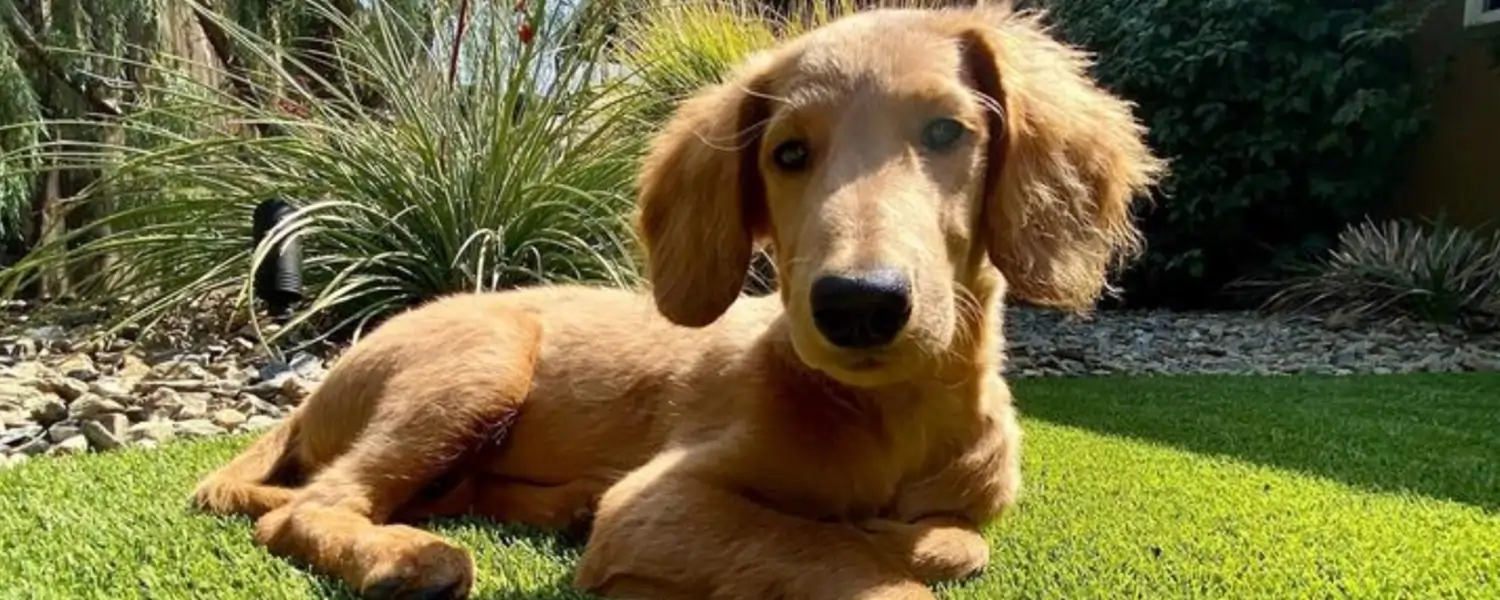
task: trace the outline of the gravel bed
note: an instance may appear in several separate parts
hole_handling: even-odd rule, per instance
[[[1007,376],[1026,377],[1110,375],[1244,374],[1251,375],[1298,374],[1346,375],[1432,372],[1500,371],[1500,333],[1474,333],[1428,323],[1402,320],[1374,323],[1340,323],[1309,316],[1271,315],[1249,312],[1109,311],[1084,319],[1055,312],[1013,307],[1006,316]]]
[[[247,329],[226,336],[220,328],[183,320],[154,341],[139,340],[128,331],[104,343],[80,343],[97,328],[98,312],[23,310],[11,306],[0,328],[0,469],[37,457],[107,451],[127,446],[153,447],[174,440],[262,430],[275,425],[320,382],[337,350],[317,354],[300,352],[281,360],[272,359]],[[1011,308],[1006,316],[1007,376],[1015,378],[1143,374],[1329,374],[1484,371],[1500,371],[1500,334],[1474,334],[1418,322],[1340,325],[1313,318],[1237,313],[1103,312],[1087,319],[1027,308]]]

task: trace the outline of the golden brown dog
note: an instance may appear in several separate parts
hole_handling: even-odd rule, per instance
[[[684,102],[654,144],[640,176],[639,221],[655,297],[623,290],[553,287],[445,298],[393,318],[347,351],[318,390],[287,420],[201,484],[193,498],[207,511],[258,516],[254,538],[274,552],[341,579],[370,598],[466,597],[474,577],[468,552],[410,523],[430,516],[468,514],[553,528],[592,523],[575,585],[605,596],[681,599],[932,598],[928,583],[975,574],[989,559],[980,529],[1016,499],[1021,433],[1002,377],[1000,301],[1007,295],[1054,307],[1088,309],[1106,287],[1106,268],[1138,246],[1129,205],[1164,168],[1150,153],[1127,103],[1101,90],[1086,76],[1086,56],[1049,38],[1036,18],[1001,8],[939,10],[885,9],[848,16],[751,59],[727,81]],[[773,247],[782,284],[772,297],[740,296],[754,244]]]

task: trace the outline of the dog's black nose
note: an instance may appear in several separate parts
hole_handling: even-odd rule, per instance
[[[815,281],[810,291],[811,306],[815,325],[829,342],[842,348],[872,348],[890,343],[907,323],[911,309],[909,280],[897,270],[880,269],[853,276],[825,275]]]

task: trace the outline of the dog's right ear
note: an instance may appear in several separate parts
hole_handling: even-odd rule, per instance
[[[647,256],[647,267],[659,313],[678,325],[700,327],[713,322],[738,298],[748,272],[755,240],[767,232],[765,194],[757,163],[761,134],[771,109],[763,93],[770,70],[770,57],[756,56],[720,84],[706,88],[681,103],[661,132],[656,136],[645,159],[637,185],[638,228]]]

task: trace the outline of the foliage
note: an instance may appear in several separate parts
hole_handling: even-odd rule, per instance
[[[125,75],[120,58],[149,51],[151,45],[141,38],[155,27],[155,3],[151,0],[51,0],[41,3],[6,3],[0,10],[0,99],[0,153],[16,153],[11,164],[0,163],[0,240],[9,245],[19,246],[34,215],[29,214],[35,182],[30,170],[41,157],[19,153],[42,139],[102,133],[100,128],[79,129],[55,127],[43,121],[43,116],[64,120],[80,117],[89,111],[87,105],[77,93],[66,88],[87,86],[101,90],[105,96],[118,95]],[[48,53],[45,68],[13,40],[19,34],[62,50]],[[53,68],[70,78],[65,82],[56,78]]]
[[[179,77],[150,91],[166,100],[132,114],[121,124],[139,144],[117,149],[99,145],[67,156],[72,167],[105,169],[107,176],[82,194],[84,203],[107,187],[118,210],[40,248],[0,278],[11,292],[49,266],[77,263],[110,252],[122,266],[104,274],[112,294],[130,299],[138,309],[121,320],[149,327],[169,311],[228,290],[244,303],[251,293],[248,275],[272,242],[296,238],[302,248],[308,299],[291,322],[332,324],[322,331],[345,332],[446,292],[503,288],[538,282],[588,280],[630,285],[637,277],[622,213],[627,209],[639,137],[613,134],[636,114],[635,97],[595,73],[602,38],[595,33],[571,40],[579,46],[557,61],[547,39],[562,27],[598,32],[591,11],[575,11],[569,19],[547,18],[548,2],[535,2],[526,16],[495,7],[493,18],[470,19],[459,45],[463,68],[449,73],[450,42],[424,46],[399,43],[434,25],[377,3],[354,23],[324,2],[313,3],[340,31],[336,59],[341,69],[384,99],[378,109],[362,105],[347,86],[321,79],[319,72],[268,39],[215,14],[212,18],[261,66],[255,96],[275,99],[258,103]],[[256,204],[276,196],[291,201],[298,210],[258,247],[252,245],[250,216]],[[529,18],[537,28],[536,43],[524,46],[514,39],[515,18]],[[111,231],[87,242],[87,233],[105,226]],[[308,83],[332,93],[314,96]],[[268,132],[245,136],[248,125]]]
[[[662,122],[677,103],[702,86],[720,82],[734,65],[752,53],[770,47],[778,39],[770,22],[743,2],[704,2],[659,5],[622,24],[620,42],[615,49],[615,61],[635,66],[636,85],[652,96],[647,122]]]
[[[40,128],[35,125],[40,119],[40,108],[35,94],[16,60],[17,51],[6,36],[0,36],[0,154],[14,151],[34,145],[39,140]],[[16,172],[0,161],[0,240],[7,242],[19,239],[25,213],[29,208],[31,192],[31,178],[24,173]],[[24,169],[32,166],[30,158],[19,165]]]
[[[857,0],[824,0],[816,2],[797,2],[785,15],[771,8],[769,4],[786,4],[757,0],[668,0],[643,3],[643,8],[621,25],[620,41],[613,54],[613,61],[630,66],[637,86],[655,98],[650,115],[658,123],[679,100],[703,86],[720,82],[730,69],[754,52],[767,49],[779,41],[799,35],[828,22],[855,12],[868,3]],[[927,0],[883,0],[877,4],[894,7],[936,5],[944,2]]]
[[[1433,321],[1464,324],[1500,320],[1500,230],[1488,236],[1440,222],[1428,225],[1408,220],[1391,220],[1378,224],[1368,221],[1352,226],[1340,234],[1337,248],[1324,259],[1303,267],[1270,300],[1267,306],[1336,313],[1353,318],[1402,314]]]
[[[1149,245],[1147,254],[1124,277],[1129,302],[1146,305],[1199,306],[1225,301],[1221,287],[1237,278],[1264,276],[1283,265],[1325,252],[1340,229],[1381,206],[1401,169],[1404,153],[1427,119],[1426,78],[1409,63],[1407,39],[1425,15],[1430,3],[1399,0],[1043,0],[1059,35],[1096,53],[1095,74],[1103,84],[1138,104],[1138,114],[1150,128],[1150,144],[1173,165],[1143,221]]]

